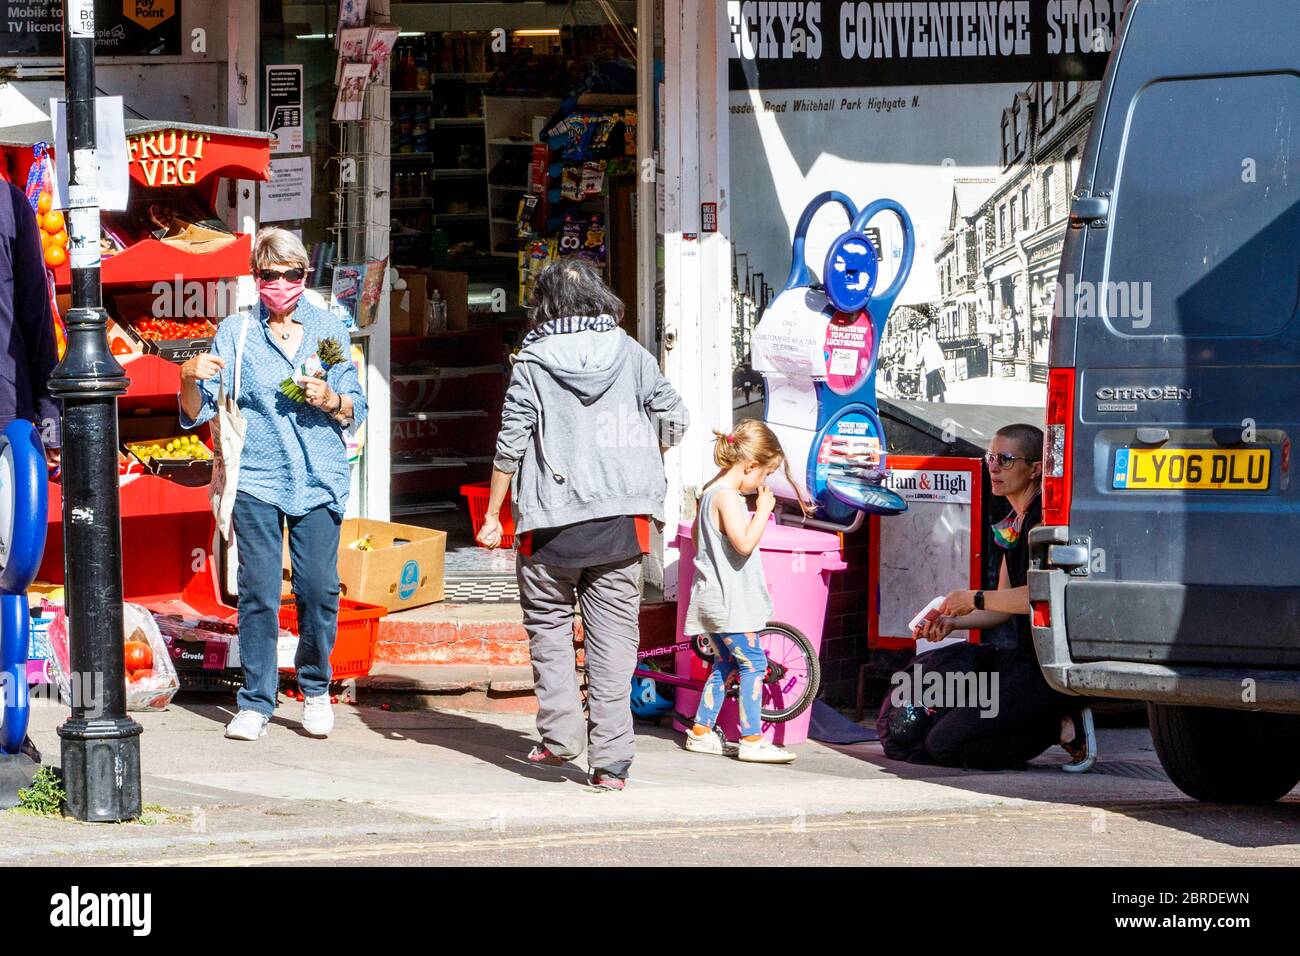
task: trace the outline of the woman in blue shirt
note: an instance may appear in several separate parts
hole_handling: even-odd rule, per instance
[[[264,736],[278,696],[277,646],[283,531],[287,525],[300,632],[295,664],[305,699],[302,727],[313,736],[327,736],[335,722],[329,696],[330,656],[335,639],[339,591],[336,556],[350,482],[344,431],[363,422],[366,408],[345,327],[335,315],[302,299],[309,262],[305,249],[292,232],[268,227],[256,235],[250,259],[260,301],[252,313],[235,313],[220,324],[211,353],[197,355],[181,366],[181,425],[192,429],[214,417],[219,384],[233,396],[236,354],[242,354],[238,405],[248,425],[239,467],[233,525],[238,547],[238,593],[240,655],[246,679],[238,695],[239,711],[225,731],[231,739],[254,740]],[[285,394],[279,386],[315,357],[325,360],[336,350],[344,357],[324,369],[325,378],[300,378],[305,400]],[[322,345],[332,339],[339,350]]]

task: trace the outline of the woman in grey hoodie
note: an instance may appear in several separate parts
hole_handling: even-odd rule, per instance
[[[657,360],[618,327],[624,307],[588,261],[568,258],[547,268],[537,279],[529,309],[529,327],[514,365],[497,442],[487,514],[477,540],[486,547],[497,547],[502,536],[498,513],[510,490],[518,545],[517,573],[525,628],[529,636],[538,709],[537,726],[542,743],[528,755],[535,764],[560,765],[587,752],[593,786],[621,791],[635,752],[629,688],[638,646],[642,556],[649,549],[649,521],[662,522],[667,487],[662,448],[679,443],[689,422],[685,404],[661,372]],[[589,722],[583,718],[573,642],[575,604],[583,618]]]

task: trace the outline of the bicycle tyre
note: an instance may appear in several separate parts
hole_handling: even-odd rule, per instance
[[[820,684],[820,663],[810,640],[796,628],[779,622],[771,622],[759,632],[760,645],[765,634],[778,633],[798,647],[806,667],[806,675],[805,686],[798,697],[780,708],[772,708],[765,701],[761,711],[762,721],[776,723],[788,722],[801,714],[810,707],[819,690]]]

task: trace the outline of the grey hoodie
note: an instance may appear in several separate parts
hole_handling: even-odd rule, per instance
[[[504,404],[493,467],[512,474],[512,505],[517,533],[617,515],[649,515],[662,522],[667,484],[659,445],[678,445],[690,421],[684,403],[661,372],[655,358],[620,329],[549,334],[528,345],[517,355]]]

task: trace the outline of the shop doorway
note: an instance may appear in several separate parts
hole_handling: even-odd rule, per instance
[[[390,17],[401,29],[390,75],[389,190],[391,261],[400,273],[390,312],[390,510],[393,520],[447,531],[447,601],[514,601],[514,551],[477,548],[473,503],[488,480],[510,363],[525,328],[527,303],[536,274],[557,257],[579,256],[596,263],[626,306],[623,328],[651,348],[653,289],[646,291],[643,264],[655,251],[638,237],[645,194],[639,175],[640,154],[655,143],[641,128],[656,112],[643,108],[637,2],[577,2],[568,3],[392,3]]]

